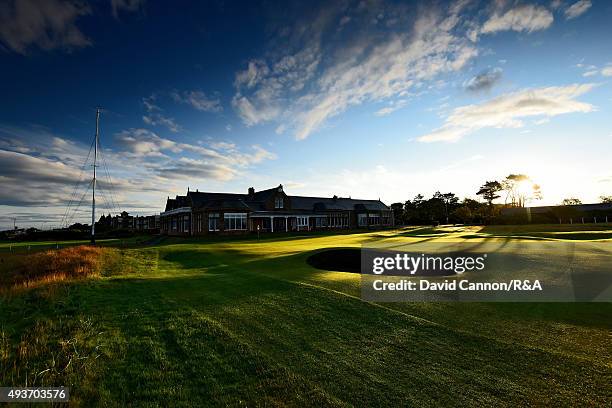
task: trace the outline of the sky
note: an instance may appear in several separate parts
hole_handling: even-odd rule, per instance
[[[543,198],[528,205],[552,205],[572,196],[593,203],[602,195],[612,195],[612,3],[604,0],[502,1],[282,1],[239,1],[173,2],[145,0],[10,0],[0,3],[0,230],[16,225],[51,228],[67,221],[88,221],[90,161],[86,161],[95,130],[95,109],[101,106],[100,130],[101,156],[98,207],[104,214],[118,209],[144,215],[162,212],[167,198],[191,190],[245,193],[251,185],[257,190],[283,185],[288,194],[380,199],[388,204],[439,191],[475,198],[478,187],[488,180],[500,180],[511,173],[524,173],[541,186]]]

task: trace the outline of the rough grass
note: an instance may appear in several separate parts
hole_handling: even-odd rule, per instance
[[[395,232],[256,239],[170,240],[159,246],[126,250],[121,255],[122,272],[94,279],[69,279],[28,288],[11,297],[0,297],[0,385],[63,385],[71,387],[72,404],[86,406],[390,406],[606,406],[612,398],[611,304],[541,304],[421,303],[375,304],[359,300],[359,275],[315,270],[305,262],[311,251],[322,248],[356,247],[373,239],[386,239],[405,244],[433,237],[404,236]],[[439,239],[461,239],[462,229],[444,230]],[[529,246],[538,241],[520,241]],[[484,233],[479,239],[490,240]]]
[[[57,282],[72,279],[80,279],[90,277],[98,277],[104,275],[109,275],[121,268],[121,255],[118,249],[83,245],[55,250],[48,250],[25,254],[1,254],[2,262],[0,269],[0,290],[13,290],[43,283]]]

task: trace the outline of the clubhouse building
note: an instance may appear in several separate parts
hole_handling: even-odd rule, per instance
[[[177,196],[172,199],[168,197],[165,209],[160,216],[160,228],[162,234],[188,236],[222,233],[274,232],[354,229],[358,228],[371,229],[390,227],[394,225],[393,214],[390,208],[379,200],[364,200],[336,197],[327,198],[317,197],[290,196],[285,193],[281,184],[277,187],[256,192],[252,186],[246,194],[230,193],[213,193],[194,191],[188,191],[185,196]]]

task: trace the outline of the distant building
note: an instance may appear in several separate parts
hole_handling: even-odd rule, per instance
[[[603,223],[612,222],[612,204],[608,203],[603,203],[599,204],[587,204],[531,207],[515,207],[503,208],[500,213],[501,219],[513,223]]]
[[[137,216],[133,217],[132,224],[133,225],[132,229],[136,231],[149,232],[149,233],[154,232],[159,232],[160,228],[160,219],[161,219],[160,215],[152,215],[150,216]]]
[[[390,227],[394,225],[393,214],[390,208],[379,200],[364,200],[335,197],[328,198],[316,197],[290,196],[284,192],[282,185],[277,187],[256,192],[254,188],[249,188],[247,194],[229,193],[187,192],[186,196],[177,196],[173,199],[168,197],[165,209],[161,214],[161,233],[171,235],[201,235],[213,233],[282,232],[336,229],[371,228]]]
[[[96,222],[96,227],[105,230],[123,230],[136,231],[150,233],[158,233],[160,229],[160,215],[140,216],[131,216],[128,212],[124,211],[113,217],[110,214],[101,216],[98,222]]]

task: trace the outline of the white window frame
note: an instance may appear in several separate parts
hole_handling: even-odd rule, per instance
[[[368,214],[358,214],[358,226],[362,227],[368,225]]]
[[[224,229],[227,231],[242,231],[247,230],[248,226],[248,213],[223,213],[224,221]]]
[[[297,216],[297,226],[300,227],[308,227],[308,217],[303,217],[299,216],[298,218]]]
[[[284,198],[282,197],[276,197],[275,200],[275,209],[283,209],[284,207]]]
[[[208,216],[208,231],[211,232],[215,232],[220,230],[220,218],[219,213],[209,213]],[[211,221],[215,220],[214,221],[214,227],[211,228]]]

